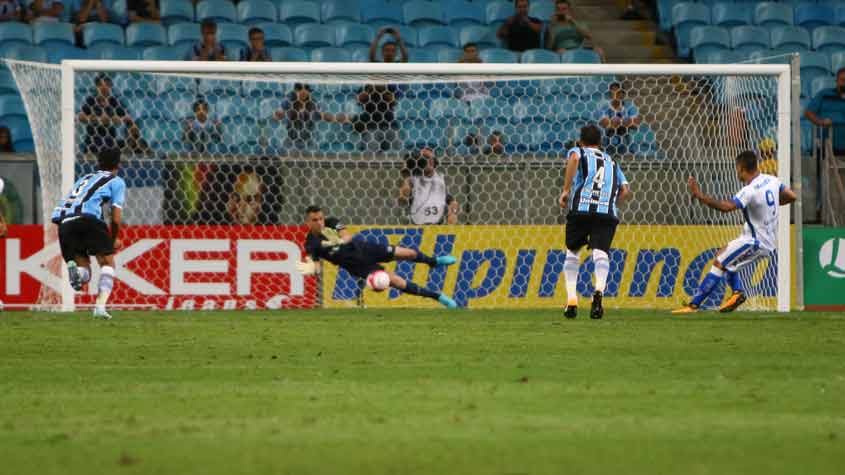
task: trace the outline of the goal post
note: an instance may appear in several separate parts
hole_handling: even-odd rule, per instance
[[[128,307],[203,308],[273,308],[357,305],[363,291],[342,272],[328,271],[319,283],[299,280],[271,267],[290,268],[285,260],[263,262],[257,255],[285,255],[286,245],[299,242],[302,204],[319,201],[367,238],[420,247],[429,252],[448,250],[459,253],[459,264],[444,273],[398,264],[395,271],[455,296],[466,307],[559,307],[564,300],[560,256],[564,218],[555,204],[560,190],[565,152],[583,124],[597,123],[611,84],[620,83],[643,121],[607,143],[619,147],[619,160],[635,191],[633,201],[622,210],[618,252],[612,255],[617,295],[607,298],[607,305],[667,308],[689,297],[691,281],[698,281],[716,249],[738,234],[741,216],[719,216],[691,203],[684,186],[687,174],[701,174],[706,191],[725,198],[739,189],[732,160],[742,148],[755,148],[766,138],[776,142],[776,172],[784,183],[791,183],[793,85],[789,65],[561,64],[460,64],[272,63],[69,60],[49,72],[60,85],[60,126],[32,120],[37,151],[52,149],[61,155],[61,166],[42,167],[42,180],[52,198],[69,189],[76,174],[91,168],[80,143],[88,130],[78,117],[94,80],[102,75],[115,79],[114,90],[127,102],[128,90],[146,89],[128,105],[155,156],[131,161],[130,189],[126,211],[136,206],[132,247],[119,265],[140,296],[123,302]],[[434,151],[451,193],[457,200],[457,223],[437,226],[415,225],[406,204],[395,204],[405,158],[425,145]],[[243,169],[258,177],[261,189],[283,194],[267,222],[222,222],[213,213],[235,206],[230,184],[214,208],[195,208],[205,199],[218,200],[198,185],[154,191],[160,181],[170,183],[225,168],[244,188],[251,185]],[[790,231],[789,208],[780,207],[777,251],[769,264],[748,269],[742,279],[754,288],[749,308],[788,311],[792,304],[792,251],[802,244]],[[273,112],[264,103],[282,104],[300,84],[309,84],[320,110],[354,123],[319,123],[305,145],[297,144],[290,131],[273,129]],[[210,113],[223,122],[222,141],[204,134],[201,153],[175,150],[189,119],[172,120],[172,110],[196,105],[170,94],[172,86],[212,105]],[[366,111],[357,95],[371,84],[396,94],[395,127],[357,130],[353,119]],[[46,114],[44,97],[32,86],[44,66],[9,61],[30,115]],[[363,292],[365,305],[428,306],[412,297]],[[50,303],[68,311],[86,301],[65,285]],[[584,252],[579,293],[590,288],[591,261]],[[142,266],[154,266],[151,255],[169,258],[171,269],[142,271]],[[160,210],[188,200],[173,193],[194,194],[188,209]],[[258,286],[267,292],[257,299],[242,298]],[[485,97],[476,102],[465,94],[480,89]],[[284,290],[270,289],[275,279],[284,281]],[[175,130],[165,130],[156,120],[174,124]],[[223,296],[214,303],[198,296]]]

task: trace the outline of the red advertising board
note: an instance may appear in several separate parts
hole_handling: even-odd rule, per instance
[[[294,266],[302,257],[306,228],[293,226],[135,226],[124,228],[121,247],[115,256],[117,281],[109,303],[116,307],[170,309],[217,309],[310,308],[318,304],[317,281],[312,277],[304,278],[295,272]],[[42,226],[10,226],[8,237],[0,241],[0,299],[7,308],[36,304],[43,285],[56,292],[60,291],[61,281],[58,275],[58,246],[56,242],[44,247]],[[95,265],[93,280],[76,298],[77,304],[92,304],[95,298],[97,273]]]

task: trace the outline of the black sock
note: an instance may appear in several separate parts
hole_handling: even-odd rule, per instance
[[[423,287],[421,287],[411,281],[407,281],[406,288],[402,291],[409,294],[421,296],[437,300],[440,296],[440,294]]]
[[[424,263],[430,266],[436,266],[436,259],[425,254],[417,250],[417,254],[414,260],[414,262]]]

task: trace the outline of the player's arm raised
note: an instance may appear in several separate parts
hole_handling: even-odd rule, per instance
[[[795,192],[790,188],[784,185],[781,185],[781,189],[779,193],[779,205],[788,205],[793,203],[797,200],[797,196]]]
[[[569,195],[571,190],[571,186],[576,173],[580,157],[577,152],[572,152],[567,162],[562,193],[559,198],[559,204],[561,208],[566,208],[568,205]]]
[[[694,177],[690,176],[688,179],[688,184],[691,195],[705,205],[721,212],[730,212],[738,209],[737,205],[734,201],[724,200],[719,200],[703,193]]]

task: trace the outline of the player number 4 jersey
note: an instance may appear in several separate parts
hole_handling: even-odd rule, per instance
[[[618,164],[614,162],[609,155],[596,148],[586,147],[577,147],[570,150],[566,157],[570,157],[574,153],[580,157],[570,199],[570,213],[575,214],[601,216],[617,219],[617,212],[616,201],[620,187],[629,184]]]
[[[756,240],[762,248],[772,251],[777,247],[777,237],[779,202],[779,194],[785,187],[776,176],[760,174],[736,194],[733,199],[738,208],[742,210],[745,221],[742,236],[743,238]]]

